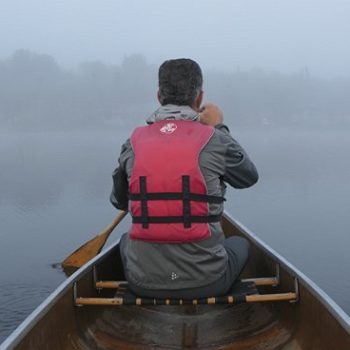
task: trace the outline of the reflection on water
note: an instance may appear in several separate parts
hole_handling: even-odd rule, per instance
[[[0,306],[0,341],[66,277],[60,269],[53,269],[52,264],[58,262],[110,223],[116,212],[108,201],[111,184],[111,173],[115,165],[121,144],[129,132],[105,132],[63,133],[24,133],[0,134]],[[249,190],[229,190],[226,207],[234,216],[255,232],[317,283],[348,312],[350,312],[350,279],[345,277],[350,269],[348,223],[350,188],[347,184],[350,174],[347,151],[350,147],[350,140],[347,134],[341,130],[313,131],[260,130],[256,131],[239,130],[235,135],[255,161],[260,173],[259,183]],[[111,241],[127,229],[128,221],[124,219]]]

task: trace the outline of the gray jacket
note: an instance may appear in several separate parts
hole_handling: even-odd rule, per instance
[[[210,223],[211,237],[205,240],[193,243],[179,244],[152,243],[126,238],[122,253],[125,264],[124,269],[128,280],[139,287],[147,289],[182,289],[199,287],[207,285],[216,281],[224,274],[227,264],[227,255],[223,245],[224,235],[221,228],[220,223]],[[258,176],[257,170],[242,147],[232,138],[227,127],[222,124],[216,127],[214,135],[200,153],[199,164],[207,185],[209,195],[221,196],[225,194],[226,183],[236,188],[248,188],[257,182]],[[128,206],[128,182],[130,178],[134,159],[134,155],[129,139],[123,144],[119,160],[119,165],[113,174],[113,190],[110,198],[113,205],[118,209],[127,210]],[[156,121],[167,119],[180,119],[198,121],[198,115],[190,107],[167,105],[159,108],[146,122],[150,124]],[[209,204],[209,215],[217,215],[223,212],[223,204]]]

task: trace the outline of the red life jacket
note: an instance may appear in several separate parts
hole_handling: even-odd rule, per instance
[[[147,126],[136,128],[131,137],[131,143],[134,153],[134,162],[129,187],[130,210],[133,221],[129,234],[129,238],[161,243],[180,243],[191,242],[206,239],[211,235],[208,223],[220,221],[221,216],[209,216],[209,203],[221,203],[224,199],[220,197],[208,195],[205,180],[199,166],[199,155],[214,133],[214,128],[200,124],[199,122],[178,120],[164,120]]]

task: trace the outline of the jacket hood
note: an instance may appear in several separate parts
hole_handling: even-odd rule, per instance
[[[198,113],[188,106],[181,106],[169,104],[160,107],[146,120],[147,124],[152,124],[155,122],[169,119],[176,120],[189,120],[196,121],[200,119]]]

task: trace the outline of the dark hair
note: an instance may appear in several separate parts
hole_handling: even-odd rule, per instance
[[[200,66],[194,61],[190,59],[174,59],[165,61],[159,68],[159,97],[161,105],[171,104],[180,105],[187,105],[191,106],[202,89],[203,80]]]

